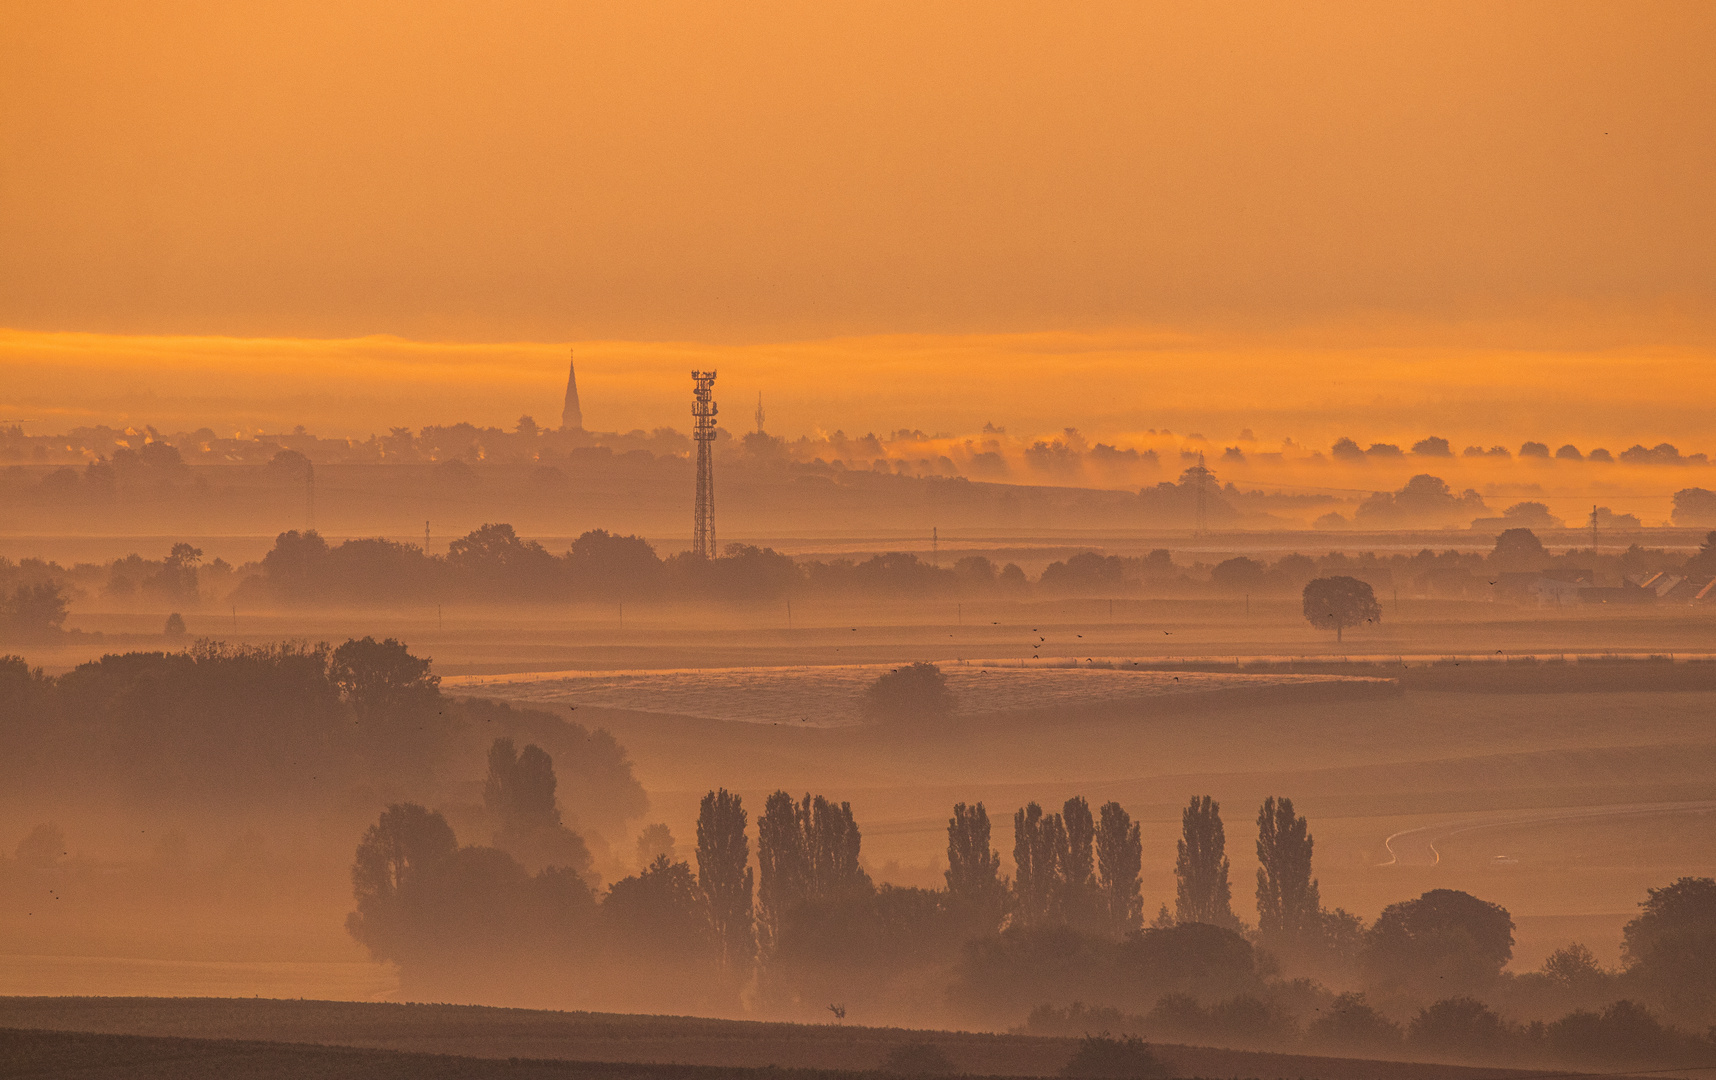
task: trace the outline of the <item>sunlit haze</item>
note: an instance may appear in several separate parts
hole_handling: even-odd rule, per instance
[[[0,18],[0,1073],[52,1077],[700,1077],[1001,1076],[1479,1080],[1504,1075],[1696,1075],[1716,1061],[1716,13],[1711,3],[617,2],[9,2]]]

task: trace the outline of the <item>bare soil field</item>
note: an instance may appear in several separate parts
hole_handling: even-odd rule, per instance
[[[932,1042],[967,1075],[1055,1076],[1077,1047],[1074,1039],[828,1024],[804,1025],[654,1016],[558,1012],[445,1005],[392,1005],[253,999],[0,998],[0,1047],[12,1047],[40,1070],[28,1075],[90,1075],[49,1071],[58,1061],[109,1069],[134,1052],[145,1066],[177,1062],[183,1071],[93,1073],[97,1075],[256,1076],[356,1075],[371,1076],[488,1077],[478,1059],[523,1059],[509,1076],[712,1077],[791,1074],[793,1070],[871,1071],[880,1067],[890,1050],[903,1044]],[[1162,1045],[1155,1048],[1173,1076],[1238,1076],[1314,1080],[1452,1080],[1535,1075],[1529,1072]],[[53,1039],[43,1032],[79,1032],[107,1039]],[[366,1056],[376,1051],[413,1055],[406,1063],[389,1056]],[[598,1063],[626,1063],[630,1068],[605,1070]],[[279,1061],[304,1071],[276,1070]],[[406,1064],[422,1071],[395,1071]]]

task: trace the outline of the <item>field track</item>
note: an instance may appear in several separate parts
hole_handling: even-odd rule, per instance
[[[1385,838],[1385,847],[1391,856],[1384,866],[1435,866],[1442,860],[1435,843],[1454,836],[1481,830],[1624,818],[1637,818],[1716,811],[1716,801],[1566,808],[1447,822],[1402,831]]]

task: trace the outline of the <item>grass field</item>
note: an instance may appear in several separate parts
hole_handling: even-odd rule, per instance
[[[706,719],[833,726],[861,723],[860,705],[865,688],[890,667],[882,665],[825,665],[629,672],[548,673],[497,678],[490,676],[451,677],[443,681],[447,690],[508,698],[522,704],[643,711]],[[1140,708],[1162,697],[1230,691],[1260,692],[1354,684],[1382,689],[1382,679],[1328,674],[1172,672],[1085,667],[1014,666],[998,661],[943,664],[942,669],[962,713],[981,715],[1009,712]]]
[[[790,1078],[796,1070],[874,1071],[901,1044],[932,1042],[968,1075],[1054,1076],[1077,1047],[1072,1039],[823,1024],[799,1025],[652,1016],[552,1012],[443,1005],[389,1005],[253,999],[0,998],[0,1062],[23,1063],[31,1076],[332,1077],[460,1077],[521,1076],[710,1078],[761,1075]],[[1163,1045],[1156,1050],[1173,1076],[1237,1076],[1310,1080],[1455,1080],[1532,1075],[1516,1071],[1236,1051]],[[0,1063],[0,1075],[27,1075],[23,1069]]]

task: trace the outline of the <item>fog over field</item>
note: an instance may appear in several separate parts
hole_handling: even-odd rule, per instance
[[[1716,7],[1556,0],[1492,4],[836,3],[130,4],[13,0],[0,31],[0,977],[0,1074],[67,1078],[508,1077],[819,1080],[858,1075],[1487,1080],[1513,1075],[1697,1075],[1716,1067],[1716,119]]]

